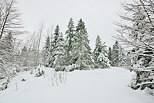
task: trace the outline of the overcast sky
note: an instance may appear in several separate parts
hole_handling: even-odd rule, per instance
[[[18,4],[21,14],[22,12],[22,17],[23,23],[25,27],[28,31],[33,31],[37,29],[39,24],[43,22],[47,26],[56,26],[57,24],[60,26],[61,32],[65,32],[70,18],[73,18],[75,25],[77,24],[80,18],[82,18],[85,22],[87,30],[89,35],[90,43],[91,47],[94,48],[96,36],[99,35],[104,43],[105,41],[107,45],[110,46],[112,45],[114,41],[113,42],[112,36],[116,34],[114,27],[113,22],[118,20],[118,18],[117,13],[120,11],[121,7],[120,2],[123,0],[18,0]]]

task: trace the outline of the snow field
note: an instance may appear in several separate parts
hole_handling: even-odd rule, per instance
[[[154,99],[154,97],[152,96],[147,95],[142,91],[138,91],[140,90],[135,91],[128,87],[128,83],[131,79],[132,73],[125,69],[119,68],[115,68],[100,70],[76,71],[62,73],[64,72],[55,73],[52,69],[48,68],[43,68],[44,72],[45,70],[45,75],[40,77],[34,77],[34,74],[30,74],[30,72],[25,72],[18,74],[18,76],[14,78],[12,83],[10,83],[9,88],[4,91],[0,92],[0,103],[153,103]],[[21,81],[23,78],[27,80],[25,81]]]

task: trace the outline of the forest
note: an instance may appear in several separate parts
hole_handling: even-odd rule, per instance
[[[53,71],[57,74],[52,76],[54,76],[52,81],[64,83],[64,81],[67,82],[65,77],[67,73],[72,73],[78,71],[82,71],[93,72],[93,70],[112,70],[112,68],[122,68],[134,74],[131,78],[131,82],[128,81],[129,89],[130,87],[133,91],[137,90],[146,91],[148,90],[148,94],[154,95],[154,0],[133,0],[133,2],[122,2],[123,12],[119,14],[121,20],[114,23],[117,31],[113,37],[114,43],[111,47],[106,45],[106,44],[99,35],[92,41],[95,42],[95,49],[91,48],[86,22],[84,22],[84,18],[80,18],[76,25],[74,22],[74,19],[70,17],[70,20],[68,20],[67,28],[65,32],[61,32],[60,25],[56,25],[53,30],[49,28],[47,28],[42,24],[36,32],[30,34],[30,36],[24,40],[20,39],[21,35],[25,35],[29,32],[24,30],[24,26],[22,25],[21,14],[16,5],[18,1],[14,0],[1,0],[0,3],[0,93],[10,88],[10,84],[13,83],[13,78],[17,77],[24,72],[30,72],[30,74],[34,74],[35,77],[40,77],[45,76],[48,70],[45,69],[48,69]],[[22,78],[22,81],[27,81],[26,79]],[[16,90],[18,87],[16,83]]]

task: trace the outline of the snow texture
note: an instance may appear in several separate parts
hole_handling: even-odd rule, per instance
[[[102,69],[96,70],[75,71],[71,72],[54,72],[54,70],[49,68],[40,68],[45,71],[44,76],[39,77],[35,77],[34,74],[30,74],[30,71],[23,72],[19,74],[18,75],[17,77],[13,78],[13,80],[9,86],[6,90],[0,92],[0,103],[153,103],[154,99],[154,97],[146,94],[142,91],[141,90],[137,90],[135,91],[128,87],[128,82],[129,82],[132,75],[132,73],[125,69],[119,68],[115,68],[100,70]],[[58,79],[59,78],[58,74],[62,74],[63,82],[60,83]],[[55,81],[53,77],[57,78],[57,82],[60,84],[58,86],[53,84],[56,84]]]

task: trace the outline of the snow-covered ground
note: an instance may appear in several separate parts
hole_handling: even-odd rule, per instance
[[[48,68],[44,68],[45,72],[45,75],[41,77],[34,77],[34,74],[30,74],[30,72],[31,71],[19,73],[17,77],[16,76],[10,84],[8,89],[4,90],[5,91],[0,91],[0,103],[154,103],[154,96],[151,96],[146,94],[142,91],[137,90],[135,91],[129,88],[128,84],[132,75],[132,73],[125,69],[119,68],[114,68],[102,70],[79,71],[76,71],[68,73],[56,73],[52,71],[52,70]],[[23,77],[26,81],[22,81]]]

